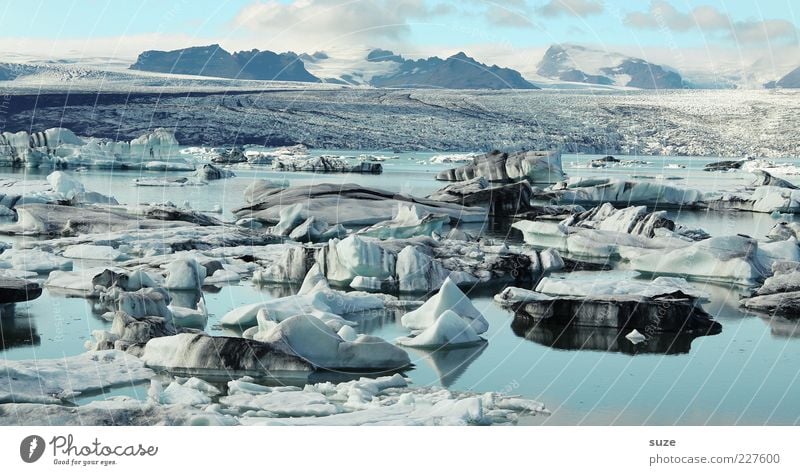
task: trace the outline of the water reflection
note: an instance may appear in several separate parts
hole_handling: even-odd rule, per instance
[[[691,349],[691,344],[694,339],[703,335],[683,333],[656,333],[640,344],[634,344],[624,336],[632,330],[601,327],[597,327],[570,325],[563,325],[534,320],[523,316],[516,316],[512,322],[511,327],[514,333],[518,336],[551,348],[566,350],[584,350],[622,353],[631,355],[642,354],[661,354],[668,355],[689,353]]]
[[[373,334],[377,332],[385,326],[393,325],[406,311],[405,309],[383,308],[385,309],[374,309],[361,312],[343,315],[345,319],[358,323],[355,328],[358,333]]]
[[[268,294],[270,299],[279,298],[296,295],[299,290],[299,285],[281,284],[270,283],[268,284],[254,284],[255,288]]]
[[[170,290],[169,293],[171,300],[171,305],[181,307],[192,309],[197,309],[200,301],[203,295],[201,291],[184,290],[178,291]]]
[[[775,337],[786,338],[800,338],[800,319],[789,319],[777,316],[761,316],[760,318],[765,321],[770,328],[771,335]]]
[[[483,342],[465,347],[433,349],[429,350],[417,348],[406,348],[411,355],[412,363],[419,365],[421,359],[436,372],[439,382],[444,387],[449,387],[456,383],[472,362],[478,358],[488,346],[488,342]]]
[[[16,346],[38,346],[42,342],[33,319],[26,315],[22,314],[16,314],[16,309],[15,304],[5,304],[0,307],[0,349],[6,350]]]

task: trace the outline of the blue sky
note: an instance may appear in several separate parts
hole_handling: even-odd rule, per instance
[[[527,51],[533,58],[552,43],[579,43],[641,56],[654,55],[677,61],[685,54],[695,58],[699,51],[710,58],[752,59],[789,48],[796,52],[800,7],[795,0],[666,0],[644,1],[562,0],[512,0],[447,2],[436,0],[268,0],[150,0],[130,1],[108,0],[8,0],[0,8],[0,20],[4,26],[0,36],[0,51],[36,51],[54,56],[66,54],[103,54],[130,58],[143,49],[171,49],[200,44],[219,43],[231,50],[255,48],[304,52],[341,49],[355,46],[388,47],[412,56],[451,53],[461,49],[487,62],[521,62]]]

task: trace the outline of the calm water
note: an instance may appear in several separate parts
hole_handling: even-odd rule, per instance
[[[800,422],[800,332],[797,323],[760,317],[740,311],[737,301],[745,289],[696,284],[712,297],[703,307],[723,324],[722,333],[698,338],[666,336],[636,350],[617,331],[591,328],[567,331],[556,328],[527,326],[491,300],[499,288],[474,289],[469,295],[491,324],[485,345],[434,352],[408,349],[416,368],[407,373],[417,385],[441,385],[459,390],[504,392],[542,400],[554,413],[549,417],[527,418],[525,424],[793,424]],[[435,171],[453,166],[416,164],[430,155],[415,154],[384,162],[384,175],[341,175],[281,174],[266,170],[236,170],[237,178],[219,181],[205,187],[163,188],[134,188],[130,181],[140,173],[92,171],[79,174],[87,189],[113,194],[120,202],[189,201],[194,209],[210,209],[220,203],[227,218],[230,210],[242,203],[242,190],[256,178],[289,179],[291,183],[354,182],[423,196],[441,186],[431,178]],[[51,358],[80,353],[92,330],[110,327],[90,300],[60,297],[45,291],[41,298],[5,309],[2,321],[3,356],[10,359]],[[584,163],[595,157],[564,155],[565,170],[571,175],[681,177],[670,183],[710,190],[736,187],[752,180],[747,173],[702,173],[703,164],[717,159],[645,157],[652,164],[636,168],[589,169],[569,167],[570,162]],[[686,225],[702,227],[713,234],[744,233],[761,238],[778,219],[765,214],[673,211],[671,216]],[[204,292],[211,316],[206,329],[211,334],[235,334],[217,325],[221,316],[233,307],[290,294],[294,289],[283,287],[257,288],[247,282]],[[391,340],[407,333],[397,322],[399,317],[390,313],[362,318],[359,330]],[[112,393],[146,397],[146,386],[116,389]],[[487,234],[517,240],[520,236],[495,229]],[[175,299],[192,301],[198,296],[175,293]],[[668,163],[682,163],[686,169],[663,169]],[[19,176],[24,173],[4,170],[0,176]],[[95,394],[82,401],[103,397]]]

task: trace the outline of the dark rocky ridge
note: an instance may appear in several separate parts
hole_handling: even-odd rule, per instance
[[[766,88],[800,88],[800,67],[798,67],[788,73],[784,76],[776,81],[770,81],[763,86]]]
[[[405,59],[401,56],[389,51],[377,49],[370,52],[366,59],[372,62],[391,61],[399,64],[399,69],[391,74],[373,77],[370,83],[377,87],[426,87],[456,89],[538,89],[538,87],[528,82],[515,70],[494,65],[490,66],[481,63],[461,52],[445,59],[434,57],[416,60]]]
[[[141,53],[130,69],[155,72],[242,79],[288,81],[319,82],[317,78],[307,71],[303,62],[294,52],[278,53],[256,50],[242,51],[231,54],[218,45],[214,44],[169,51],[152,50]]]

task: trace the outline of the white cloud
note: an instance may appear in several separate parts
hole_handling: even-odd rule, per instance
[[[486,10],[485,17],[490,24],[503,27],[518,28],[529,28],[534,26],[534,23],[531,19],[527,9],[523,8],[515,8],[513,9],[495,4],[490,4]]]
[[[289,49],[310,50],[348,43],[369,43],[375,45],[388,45],[403,40],[410,32],[410,20],[428,19],[451,12],[452,8],[449,4],[441,3],[430,6],[423,0],[299,0],[288,3],[272,0],[254,2],[243,8],[233,21],[234,25],[247,30],[270,44],[292,45]]]
[[[553,17],[563,15],[571,15],[581,17],[600,14],[604,11],[604,7],[601,2],[590,0],[551,0],[537,9],[538,13],[544,16]]]
[[[732,40],[741,45],[777,42],[785,42],[796,43],[798,38],[797,27],[792,23],[783,19],[770,19],[739,21],[735,21],[728,15],[710,6],[699,6],[687,12],[680,11],[667,1],[655,0],[650,3],[648,11],[644,12],[631,12],[626,15],[624,21],[629,26],[642,29],[664,29],[676,32],[685,32],[697,30],[709,35],[720,35],[725,39]]]

